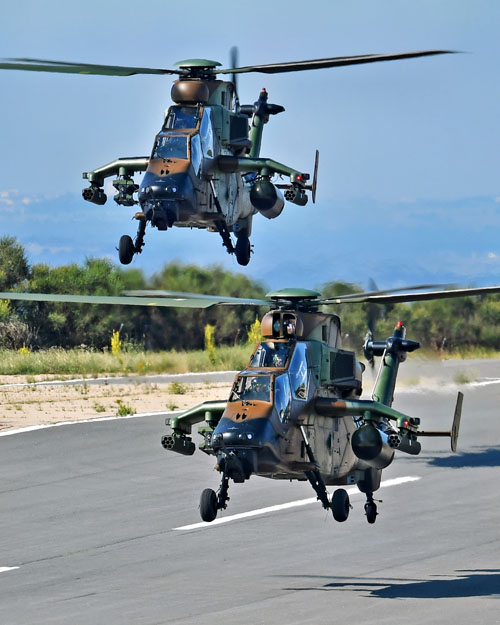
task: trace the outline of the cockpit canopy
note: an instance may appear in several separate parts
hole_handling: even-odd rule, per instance
[[[281,367],[285,367],[289,357],[292,345],[291,342],[279,342],[268,341],[260,343],[251,360],[249,366],[250,368]]]
[[[203,158],[212,160],[215,156],[214,133],[210,107],[171,106],[169,110],[162,129],[156,138],[152,154],[152,159],[171,159],[190,160],[197,176],[200,170]]]
[[[229,402],[240,401],[249,401],[254,400],[258,401],[271,402],[271,376],[267,375],[241,375],[235,381]]]
[[[199,108],[195,106],[171,106],[168,111],[162,130],[181,129],[195,129],[199,120]]]
[[[152,158],[171,159],[179,159],[188,160],[188,136],[186,135],[164,133],[162,132],[157,135],[155,146],[153,150]]]
[[[236,379],[230,398],[230,402],[240,401],[244,402],[261,401],[274,403],[281,421],[288,420],[293,401],[303,402],[307,400],[309,396],[311,380],[307,354],[308,346],[305,342],[286,341],[288,342],[262,342],[256,350],[247,370],[242,372]],[[275,371],[269,371],[272,367]]]

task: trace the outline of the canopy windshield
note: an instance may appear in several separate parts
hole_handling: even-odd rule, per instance
[[[281,368],[285,367],[289,357],[292,345],[291,342],[278,342],[269,341],[260,343],[249,365],[250,368],[274,367]]]
[[[271,396],[271,376],[239,376],[234,385],[230,398],[230,402],[239,401],[253,401],[251,400],[270,402]]]
[[[172,106],[170,108],[164,124],[164,129],[192,129],[196,128],[198,119],[196,107],[178,106]]]
[[[160,133],[157,138],[152,158],[160,158],[167,159],[171,158],[187,160],[188,158],[188,140],[187,136],[181,135]]]

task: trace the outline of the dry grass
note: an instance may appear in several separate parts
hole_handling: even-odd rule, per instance
[[[215,362],[211,361],[206,351],[178,352],[123,352],[116,356],[111,353],[77,349],[73,350],[53,349],[25,353],[11,350],[0,350],[0,375],[23,375],[28,376],[51,375],[78,375],[90,377],[97,377],[105,373],[109,375],[201,372],[217,370],[240,370],[246,366],[251,350],[244,346],[217,348]]]

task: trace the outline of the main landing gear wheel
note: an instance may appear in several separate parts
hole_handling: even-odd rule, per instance
[[[120,239],[118,248],[119,256],[120,263],[126,265],[130,264],[133,258],[135,252],[135,248],[134,243],[132,239],[129,235],[123,235]]]
[[[339,522],[343,522],[347,520],[350,510],[350,502],[348,494],[346,490],[342,489],[336,489],[333,494],[331,504],[332,513],[335,520]]]
[[[201,493],[200,502],[200,512],[202,520],[206,522],[211,522],[217,517],[218,504],[216,492],[211,489],[206,489]]]
[[[248,265],[250,259],[251,251],[250,239],[245,236],[240,236],[237,240],[235,247],[235,251],[236,257],[238,264],[245,266]]]

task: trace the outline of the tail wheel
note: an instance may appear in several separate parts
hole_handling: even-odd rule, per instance
[[[211,489],[206,489],[201,493],[200,502],[200,514],[203,521],[208,522],[212,522],[216,518],[217,514],[217,496],[215,492]]]
[[[249,263],[251,251],[251,246],[249,238],[245,236],[240,236],[237,240],[235,247],[235,251],[236,257],[238,264],[245,266]]]
[[[348,494],[346,490],[342,489],[337,489],[333,494],[331,504],[332,513],[335,520],[339,522],[343,522],[347,520],[350,510],[350,502]]]
[[[135,248],[134,243],[132,239],[129,235],[124,235],[120,238],[118,250],[120,263],[126,265],[130,264],[133,258],[135,252]]]

